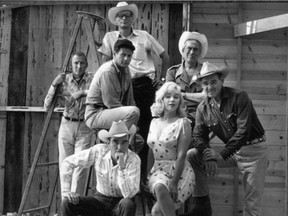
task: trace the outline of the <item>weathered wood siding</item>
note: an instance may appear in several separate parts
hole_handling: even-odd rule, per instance
[[[19,72],[20,62],[10,71],[11,79],[10,97],[11,105],[42,106],[46,94],[51,83],[57,74],[61,72],[63,63],[74,28],[77,18],[76,11],[89,11],[105,18],[98,22],[94,29],[95,39],[101,42],[106,31],[116,30],[116,27],[110,23],[106,17],[108,9],[115,4],[100,4],[98,5],[59,5],[29,6],[19,9],[8,10],[1,12],[1,21],[6,23],[5,29],[1,26],[1,33],[5,31],[1,36],[4,51],[10,45],[10,41],[4,43],[9,32],[9,22],[11,27],[11,17],[8,21],[4,20],[12,14],[16,16],[13,21],[19,23],[13,27],[21,27],[21,31],[18,32],[18,42],[11,43],[16,54],[22,54],[25,50],[25,63]],[[9,113],[12,117],[10,131],[5,131],[5,125],[1,128],[7,133],[10,138],[9,143],[0,147],[10,146],[9,156],[17,155],[18,161],[6,159],[9,163],[6,169],[11,172],[6,174],[7,179],[17,175],[21,178],[15,178],[18,182],[17,186],[8,182],[5,183],[6,191],[5,200],[6,204],[4,209],[0,212],[10,212],[17,211],[21,200],[21,192],[24,188],[39,140],[45,119],[45,113],[34,113],[30,112],[25,114]],[[169,8],[167,4],[139,4],[139,18],[135,24],[135,28],[149,31],[167,50],[168,44],[168,26]],[[29,194],[24,209],[28,209],[46,205],[51,194],[51,189],[54,182],[57,169],[55,166],[37,168],[34,176]],[[41,163],[58,161],[58,156],[57,137],[58,133],[60,116],[57,112],[54,115],[49,128],[39,161]],[[87,51],[87,36],[83,24],[76,40],[75,50]],[[1,62],[5,60],[2,56],[6,57],[6,63],[8,65],[1,64],[1,74],[4,78],[9,74],[8,68],[9,57],[1,55]],[[97,68],[95,65],[95,58],[89,51],[88,56],[89,65],[88,70],[95,72]],[[7,93],[8,89],[5,81],[1,86],[5,91],[0,92],[2,96],[1,105],[6,105]],[[58,186],[56,197],[51,212],[59,210],[60,191]],[[15,122],[16,115],[21,115],[21,125]],[[24,48],[19,46],[22,38],[25,38]],[[22,82],[21,88],[17,88],[11,89],[13,85],[19,84]],[[25,18],[21,21],[18,20],[25,11]],[[3,143],[5,143],[5,136],[1,136]],[[5,162],[3,154],[1,165]],[[21,95],[21,100],[17,105],[17,101]],[[0,178],[4,178],[4,174],[0,174]],[[14,62],[18,57],[14,56]],[[18,173],[16,173],[15,167],[17,167]],[[17,33],[17,28],[13,30]],[[3,203],[3,197],[0,202]],[[19,134],[14,137],[15,133]],[[24,100],[24,104],[20,102]]]
[[[9,64],[10,54],[11,32],[12,18],[12,14],[10,10],[6,11],[0,11],[0,75],[1,79],[0,92],[1,92],[0,97],[0,105],[7,105],[8,87]],[[6,113],[0,113],[0,212],[3,212],[4,196],[4,189],[5,167],[5,162],[6,140]]]
[[[218,65],[227,65],[230,69],[230,73],[226,80],[226,85],[235,87],[237,86],[248,92],[252,100],[261,121],[266,131],[267,142],[269,146],[269,165],[266,180],[263,206],[264,204],[263,216],[280,215],[285,215],[285,196],[286,190],[285,186],[286,170],[286,147],[287,143],[286,130],[286,97],[287,75],[287,29],[282,29],[245,37],[239,39],[234,37],[234,33],[233,29],[235,24],[276,15],[287,13],[288,3],[252,3],[240,4],[233,2],[227,3],[194,3],[192,6],[192,21],[191,30],[196,30],[206,35],[209,42],[209,49],[205,59]],[[234,191],[234,169],[221,169],[216,177],[210,179],[210,188],[213,211],[215,216],[229,215],[241,215],[243,200],[243,187],[241,175],[239,173],[238,188],[238,209],[235,211],[233,203],[235,194]],[[215,146],[220,149],[222,145],[220,141],[215,139]]]
[[[190,30],[202,32],[207,36],[209,43],[209,50],[205,59],[217,65],[227,65],[231,69],[226,84],[230,86],[237,86],[247,91],[251,97],[261,121],[266,131],[267,142],[269,146],[269,164],[265,188],[263,216],[286,215],[286,197],[287,189],[285,185],[287,162],[286,154],[287,136],[286,120],[287,64],[287,28],[240,38],[234,38],[234,25],[247,21],[287,13],[288,3],[271,3],[267,2],[251,3],[197,1],[189,4],[191,13],[189,23]],[[106,16],[109,8],[115,4],[101,3],[89,5],[60,5],[28,6],[24,8],[0,11],[0,62],[1,90],[0,105],[13,105],[42,106],[44,98],[53,79],[61,70],[70,39],[77,19],[76,11],[88,11],[104,17],[95,28],[94,32],[96,40],[101,41],[106,31],[111,31],[117,29],[108,20]],[[44,121],[45,113],[8,114],[1,113],[0,118],[1,137],[0,150],[0,212],[17,211],[21,197],[21,188],[23,190],[40,136]],[[168,50],[173,64],[181,63],[178,48],[178,41],[183,29],[183,3],[170,4],[166,3],[139,3],[139,19],[134,23],[134,28],[147,30]],[[243,200],[242,176],[233,169],[221,169],[216,177],[210,179],[210,186],[213,215],[218,216],[229,215],[241,215]],[[25,209],[46,204],[49,196],[56,172],[56,167],[37,168]],[[54,113],[40,158],[40,162],[50,162],[58,160],[57,138],[60,118],[59,113]],[[82,27],[74,49],[86,51],[87,46],[87,37]],[[89,71],[96,71],[95,63],[95,57],[88,53]],[[58,186],[56,199],[53,203],[52,212],[58,211],[60,198]],[[214,139],[216,148],[222,148],[220,140]],[[6,170],[5,177],[5,207],[4,204],[4,165]],[[11,37],[19,40],[11,42]],[[238,201],[235,209],[234,200]],[[20,20],[24,15],[27,19]],[[18,160],[11,160],[16,156]],[[236,182],[234,178],[236,172]]]

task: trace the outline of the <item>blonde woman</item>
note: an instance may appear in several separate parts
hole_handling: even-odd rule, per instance
[[[190,122],[185,116],[185,109],[180,87],[175,82],[166,82],[156,93],[155,103],[151,107],[152,114],[155,118],[151,121],[147,142],[153,154],[149,154],[148,162],[154,159],[154,163],[148,176],[148,187],[157,200],[152,209],[152,216],[175,216],[175,212],[191,194],[193,190],[195,177],[192,167],[186,160],[186,154],[188,150],[191,139],[191,129]]]

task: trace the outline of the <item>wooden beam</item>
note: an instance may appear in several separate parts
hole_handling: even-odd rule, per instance
[[[267,18],[260,19],[238,24],[234,26],[234,37],[237,37],[250,35],[262,32],[264,32],[279,29],[288,27],[288,13],[284,14]]]
[[[286,160],[286,169],[285,177],[286,175],[285,186],[285,215],[288,215],[288,189],[287,191],[288,185],[288,177],[287,179],[288,171],[288,160]],[[286,137],[288,137],[288,75],[286,78],[286,86],[287,84],[286,93]],[[288,158],[288,143],[286,138],[286,158]],[[286,45],[287,51],[287,57],[288,55],[288,48]],[[287,71],[288,69],[288,64],[287,66]],[[288,36],[287,39],[288,41]],[[287,60],[288,62],[288,57]]]
[[[4,4],[9,5],[17,5],[21,4],[38,5],[53,5],[74,4],[100,4],[98,3],[105,4],[109,4],[113,3],[117,4],[120,0],[105,1],[107,0],[21,0],[23,1],[15,0],[4,0],[0,2],[3,6]],[[132,2],[135,3],[163,3],[163,1],[159,0],[136,0]],[[193,2],[231,2],[231,0],[193,0]],[[179,3],[190,2],[191,4],[191,1],[173,0],[167,0],[169,1],[165,1],[165,3]],[[253,0],[253,2],[267,2],[267,3],[272,1],[270,0]],[[251,0],[234,0],[234,2],[251,2]],[[275,3],[280,2],[288,2],[288,0],[274,0],[273,2]]]
[[[43,108],[45,107],[36,107],[20,106],[0,106],[0,112],[45,112],[47,111]],[[54,110],[54,112],[63,112],[64,110],[64,108],[60,107],[56,107]]]

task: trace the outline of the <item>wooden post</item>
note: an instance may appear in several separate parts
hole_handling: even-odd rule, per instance
[[[236,86],[237,88],[241,88],[241,82],[242,64],[242,38],[238,37],[237,40],[237,63]],[[234,216],[238,216],[238,204],[239,200],[238,185],[238,179],[239,171],[237,167],[235,168],[234,169],[234,187],[233,206],[233,214]],[[242,7],[240,3],[239,5],[238,18],[238,22],[241,22],[242,20]]]
[[[0,87],[0,105],[7,105],[8,87],[8,83],[9,67],[11,36],[12,14],[12,10],[5,10],[0,12],[0,42],[1,40],[0,47],[0,75],[1,79],[0,82],[2,83]],[[1,112],[0,119],[0,175],[0,213],[2,213],[4,208],[4,189],[5,167],[5,162],[6,140],[6,114]]]
[[[288,137],[288,74],[287,76],[288,70],[288,37],[286,37],[286,50],[287,48],[286,57],[287,61],[286,62],[287,66],[286,67],[286,137]],[[286,175],[285,184],[285,215],[288,216],[288,189],[287,191],[288,185],[288,159],[287,161],[288,155],[288,143],[286,139],[286,168],[285,177]]]
[[[183,10],[183,5],[181,4],[170,4],[169,7],[169,15],[170,13],[169,20],[169,45],[168,43],[169,50],[168,52],[170,56],[170,61],[171,65],[179,64],[181,61],[181,56],[178,49],[178,46],[175,46],[175,44],[178,44],[179,39],[181,35],[183,29],[182,28],[182,13],[179,12]]]
[[[191,31],[192,25],[192,15],[191,13],[192,3],[186,2],[184,3],[183,4],[183,21],[182,28],[183,26],[183,31]]]

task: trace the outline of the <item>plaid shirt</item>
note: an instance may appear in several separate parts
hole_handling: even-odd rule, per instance
[[[126,166],[124,170],[120,170],[118,165],[113,166],[109,145],[105,144],[98,144],[88,149],[82,151],[68,157],[62,162],[60,170],[61,179],[63,179],[63,182],[61,182],[62,192],[64,194],[70,192],[71,183],[72,179],[72,175],[75,167],[80,167],[87,168],[94,165],[96,176],[96,183],[97,191],[102,194],[109,197],[125,197],[131,198],[136,195],[139,191],[140,185],[140,167],[141,161],[138,155],[128,149],[128,153],[124,157],[125,164]]]
[[[85,105],[85,103],[86,97],[82,97],[77,100],[74,99],[71,95],[71,93],[88,90],[94,75],[94,74],[89,72],[85,72],[85,73],[79,83],[78,85],[77,81],[73,78],[73,73],[70,73],[66,75],[65,80],[60,87],[60,93],[57,106],[62,107],[64,107],[64,110],[63,115],[70,118],[80,119],[84,119]],[[52,102],[52,100],[56,92],[56,88],[55,87],[51,85],[46,96],[44,101],[44,105],[45,109],[49,108]]]

